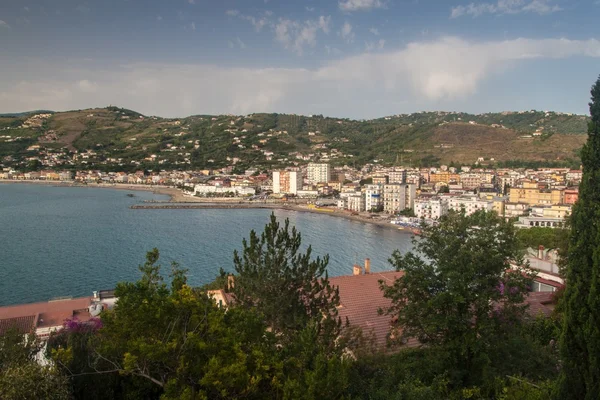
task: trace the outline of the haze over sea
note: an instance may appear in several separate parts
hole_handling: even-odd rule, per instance
[[[218,275],[219,267],[233,271],[233,250],[242,248],[242,239],[249,236],[251,228],[261,232],[268,221],[271,210],[257,209],[134,210],[128,207],[144,200],[166,200],[168,197],[147,192],[134,192],[136,197],[128,197],[126,191],[107,189],[17,184],[0,184],[0,305],[6,305],[41,301],[60,296],[88,296],[95,290],[112,288],[120,281],[134,281],[140,276],[138,265],[144,262],[146,252],[156,247],[160,250],[164,276],[168,275],[171,261],[176,261],[189,270],[189,282],[195,286],[210,282]],[[282,223],[285,217],[302,233],[303,248],[312,244],[314,257],[330,254],[329,276],[347,275],[352,273],[352,265],[356,262],[363,264],[364,258],[371,257],[372,271],[390,270],[387,260],[395,248],[405,252],[411,248],[410,234],[373,225],[318,214],[276,210],[275,214]]]

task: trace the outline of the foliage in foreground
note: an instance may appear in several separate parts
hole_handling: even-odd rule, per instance
[[[71,398],[69,387],[68,377],[52,366],[42,366],[35,360],[42,346],[34,335],[22,335],[16,329],[6,332],[0,336],[0,399],[7,400],[26,400],[31,399],[66,400]]]
[[[564,320],[561,344],[561,353],[564,364],[561,376],[559,398],[570,399],[600,399],[600,221],[600,77],[591,90],[592,99],[590,106],[591,120],[588,131],[588,141],[582,151],[583,176],[579,191],[579,199],[573,208],[566,274],[567,284],[563,298]]]
[[[2,398],[47,398],[40,390],[51,386],[58,399],[170,399],[464,399],[543,399],[557,373],[555,342],[559,328],[556,320],[539,319],[520,321],[518,302],[526,276],[501,274],[503,264],[518,247],[510,224],[505,225],[492,214],[483,213],[470,217],[454,213],[435,230],[428,230],[421,242],[428,261],[419,261],[416,255],[394,255],[395,266],[404,270],[407,278],[385,291],[398,306],[405,292],[427,296],[428,317],[415,307],[404,315],[398,307],[389,309],[418,336],[423,337],[411,322],[418,315],[427,325],[427,347],[402,350],[395,354],[382,354],[368,346],[368,338],[337,322],[334,305],[340,304],[336,289],[322,281],[317,287],[310,280],[325,278],[326,260],[311,260],[309,250],[300,254],[300,236],[286,224],[281,227],[273,217],[262,236],[253,235],[236,258],[237,268],[234,287],[255,301],[220,309],[205,292],[188,286],[185,270],[173,263],[169,281],[162,277],[158,249],[149,252],[137,283],[120,283],[115,291],[120,300],[114,309],[103,312],[101,322],[66,321],[64,330],[50,339],[47,352],[57,367],[47,368],[29,363],[39,347],[13,339],[10,346],[0,346],[0,393],[11,393],[17,383],[28,395]],[[485,305],[484,299],[505,303],[500,314]],[[295,285],[297,292],[275,290],[277,284]],[[7,367],[6,359],[23,360],[25,366]],[[486,248],[495,242],[504,243],[503,250]],[[428,262],[440,269],[439,275],[430,273]],[[257,286],[263,279],[269,292]],[[34,388],[30,383],[41,379],[42,383]],[[484,264],[477,274],[474,264]],[[432,284],[437,290],[426,291]]]

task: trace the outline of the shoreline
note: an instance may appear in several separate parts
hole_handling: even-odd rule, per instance
[[[295,204],[267,203],[256,203],[240,201],[239,199],[209,199],[185,196],[182,191],[174,187],[117,183],[113,184],[81,184],[70,181],[39,181],[33,180],[29,181],[17,180],[0,180],[0,184],[31,184],[46,185],[58,187],[75,187],[88,188],[111,189],[127,191],[138,191],[151,192],[156,194],[169,196],[169,200],[164,201],[166,208],[172,209],[176,209],[176,206],[170,207],[167,205],[174,203],[186,203],[190,205],[190,208],[205,209],[229,208],[234,209],[278,209],[286,211],[304,212],[346,219],[351,221],[374,225],[405,233],[412,233],[411,229],[392,224],[388,221],[379,221],[363,216],[357,215],[353,215],[349,212],[336,209],[324,209],[312,208]],[[158,207],[140,207],[143,209],[150,209],[161,210]],[[202,203],[206,203],[204,207]]]

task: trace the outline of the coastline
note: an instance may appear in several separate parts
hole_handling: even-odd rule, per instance
[[[33,184],[46,185],[60,187],[73,187],[113,189],[127,191],[144,191],[169,196],[169,200],[164,203],[188,203],[191,205],[197,204],[199,208],[226,208],[247,209],[251,208],[278,209],[288,211],[305,212],[346,219],[352,221],[375,225],[406,233],[412,233],[412,229],[394,225],[387,221],[382,221],[376,220],[360,215],[353,215],[348,211],[326,208],[328,209],[313,208],[296,204],[283,203],[275,202],[271,203],[253,202],[242,202],[238,199],[210,199],[186,196],[182,191],[174,187],[117,183],[113,184],[99,184],[95,183],[81,184],[75,182],[57,181],[43,181],[33,180],[29,181],[17,180],[0,180],[0,184]],[[206,207],[202,207],[202,203],[206,203]],[[211,207],[211,204],[216,206]]]

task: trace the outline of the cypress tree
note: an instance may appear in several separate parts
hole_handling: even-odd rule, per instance
[[[566,287],[563,299],[564,321],[561,343],[562,370],[559,385],[558,397],[562,399],[578,399],[595,400],[600,399],[600,77],[591,89],[591,100],[590,107],[591,121],[588,128],[588,140],[582,150],[583,177],[579,190],[579,198],[573,209],[571,220],[571,229],[566,268]]]

